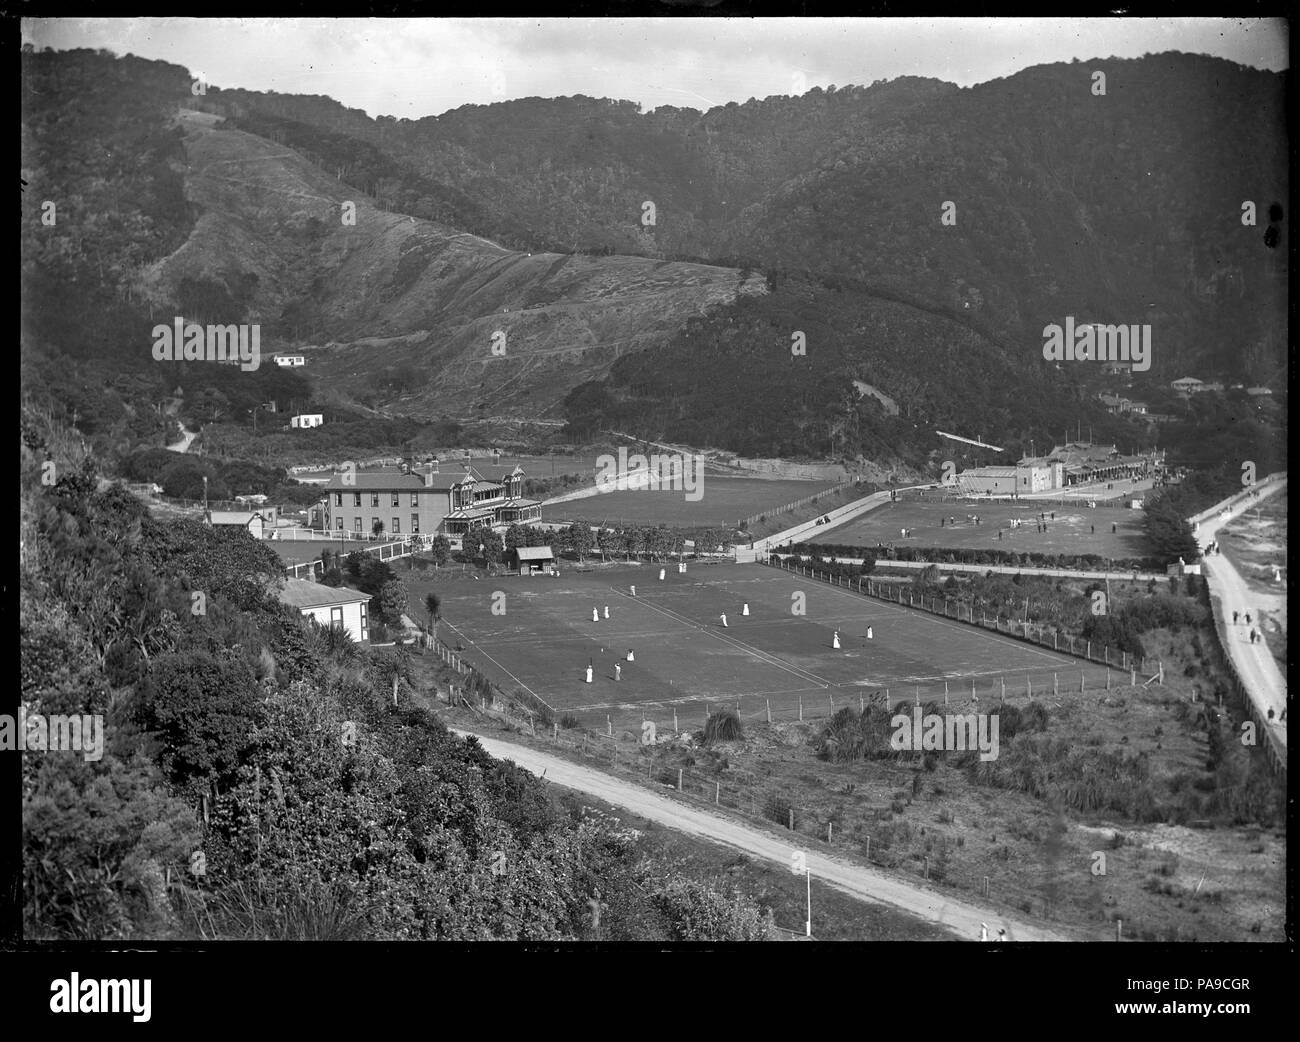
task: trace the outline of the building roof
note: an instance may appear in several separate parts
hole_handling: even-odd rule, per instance
[[[307,580],[292,578],[287,578],[285,582],[285,588],[277,594],[279,600],[283,603],[299,609],[306,609],[371,601],[371,595],[346,587],[333,587]]]
[[[444,516],[446,520],[479,520],[494,517],[494,510],[488,506],[481,508],[462,508],[451,512]]]
[[[517,497],[515,498],[507,499],[501,506],[514,508],[540,505],[540,501],[523,497]]]
[[[523,471],[521,465],[501,466],[477,468],[477,473],[487,480],[502,484],[506,478],[518,474],[523,477]]]
[[[988,466],[984,467],[974,468],[963,471],[961,476],[966,477],[1014,477],[1017,470],[1016,466]]]
[[[524,561],[547,560],[555,558],[550,546],[540,546],[538,547],[517,547],[515,551],[519,561]]]
[[[263,515],[257,512],[239,511],[231,511],[209,510],[208,515],[208,522],[213,525],[236,525],[248,527],[254,518],[265,521]]]
[[[1247,394],[1256,396],[1263,395],[1272,395],[1273,393],[1270,388],[1263,386],[1256,386],[1245,389]]]
[[[427,488],[447,490],[454,484],[459,483],[464,476],[449,474],[444,475],[434,474],[433,478],[436,483],[439,478],[452,480],[448,483],[426,486],[423,476],[415,473],[406,473],[394,468],[387,468],[381,471],[357,472],[345,483],[343,473],[334,473],[323,487],[330,491],[393,491],[416,490]]]
[[[1183,377],[1171,382],[1173,386],[1186,385],[1200,384],[1204,381],[1191,377]]]

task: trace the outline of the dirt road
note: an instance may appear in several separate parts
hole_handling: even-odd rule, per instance
[[[988,923],[990,937],[1003,927],[1012,941],[1071,940],[1086,938],[1009,918],[1001,912],[957,901],[937,891],[903,882],[888,875],[831,857],[747,825],[685,805],[640,786],[539,751],[499,739],[475,735],[484,749],[492,756],[511,761],[557,785],[579,791],[628,810],[669,828],[713,841],[789,868],[794,850],[803,848],[812,876],[858,899],[887,904],[950,929],[956,939],[979,940],[982,923]],[[465,736],[471,732],[453,729]]]
[[[1260,715],[1266,719],[1270,708],[1275,716],[1267,725],[1279,744],[1284,758],[1287,745],[1287,723],[1279,720],[1287,704],[1287,685],[1263,638],[1255,645],[1249,643],[1249,626],[1231,624],[1232,613],[1237,610],[1243,619],[1248,612],[1258,619],[1261,600],[1226,556],[1212,555],[1201,559],[1202,567],[1222,615],[1225,646]],[[1286,488],[1286,478],[1282,477],[1257,484],[1258,498],[1243,497],[1228,505],[1220,504],[1210,512],[1198,516],[1197,540],[1202,546],[1213,541],[1219,529],[1264,499]],[[1262,626],[1256,621],[1256,628],[1262,632]]]

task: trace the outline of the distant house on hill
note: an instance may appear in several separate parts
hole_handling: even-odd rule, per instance
[[[345,587],[332,587],[306,580],[290,578],[285,580],[285,588],[277,594],[280,602],[296,609],[304,616],[314,618],[320,625],[344,629],[355,642],[363,643],[369,640],[368,606],[371,595]]]
[[[278,355],[274,356],[274,360],[277,365],[281,367],[299,367],[305,365],[305,356],[300,354],[291,355]]]
[[[301,414],[291,417],[290,426],[297,429],[305,429],[317,427],[323,425],[323,414]]]
[[[1271,389],[1265,386],[1255,386],[1246,389],[1246,393],[1251,396],[1271,396],[1273,393]]]
[[[1189,394],[1194,393],[1199,393],[1205,389],[1205,385],[1203,381],[1192,377],[1184,377],[1179,379],[1172,381],[1171,386],[1181,393]]]

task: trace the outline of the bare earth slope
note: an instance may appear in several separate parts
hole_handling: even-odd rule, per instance
[[[485,415],[557,417],[559,401],[578,383],[603,375],[618,355],[656,344],[691,317],[743,294],[766,292],[763,278],[723,267],[621,256],[602,257],[514,252],[474,235],[386,210],[298,153],[253,134],[225,129],[209,114],[181,113],[188,160],[186,196],[202,213],[190,239],[144,275],[143,282],[156,298],[188,277],[244,289],[251,306],[244,321],[264,323],[262,351],[302,350],[308,354],[310,374],[344,391],[360,389],[379,370],[400,370],[406,377],[392,402],[412,416],[471,415],[482,402]],[[355,203],[355,224],[344,224],[343,203]],[[236,321],[223,315],[208,320]]]

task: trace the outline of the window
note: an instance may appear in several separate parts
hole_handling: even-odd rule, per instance
[[[335,506],[340,507],[343,505],[341,492],[336,492],[335,497]]]
[[[412,492],[410,496],[410,506],[413,508],[418,507],[418,493]]]
[[[368,641],[368,605],[364,602],[359,604],[360,612],[360,632],[362,641]]]
[[[400,534],[400,519],[397,515],[392,517],[390,532],[393,534]]]
[[[331,618],[330,623],[332,629],[344,629],[343,610],[340,606],[331,607]]]
[[[362,521],[359,515],[354,518],[354,532],[360,533],[362,529]]]
[[[361,495],[360,491],[353,494],[353,503],[354,507],[360,507],[362,504]]]
[[[391,495],[391,507],[395,508],[400,505],[400,494],[397,492],[393,492]]]
[[[371,523],[370,530],[372,533],[376,532],[378,526],[380,522],[378,517],[371,517]]]
[[[341,515],[337,519],[337,529],[341,531],[344,529],[344,519]]]
[[[379,507],[379,495],[376,491],[371,494],[371,507]]]
[[[419,513],[411,513],[411,531],[418,534],[420,532],[419,519]]]

